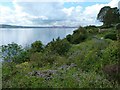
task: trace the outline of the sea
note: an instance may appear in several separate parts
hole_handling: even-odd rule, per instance
[[[72,32],[78,28],[1,28],[0,31],[0,46],[2,45],[6,45],[11,43],[13,42],[23,46],[23,47],[29,45],[34,42],[38,40],[39,40],[45,45],[54,39],[58,38],[59,37],[62,39],[66,37],[66,35],[74,33]]]
[[[66,37],[66,35],[74,33],[72,32],[78,28],[0,28],[0,46],[10,44],[14,42],[14,43],[18,43],[16,44],[23,46],[21,47],[26,47],[31,45],[31,43],[32,43],[39,40],[45,45],[48,45],[46,44],[52,41],[52,40],[58,38],[59,36],[61,40],[62,39]],[[1,57],[0,58],[0,62],[2,62],[3,61]]]

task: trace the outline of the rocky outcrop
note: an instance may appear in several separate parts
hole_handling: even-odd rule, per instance
[[[28,75],[33,76],[41,77],[42,78],[46,78],[44,79],[49,80],[53,78],[51,77],[55,74],[59,73],[59,70],[69,70],[70,68],[77,67],[77,65],[73,63],[69,64],[71,65],[63,65],[59,67],[55,70],[45,70],[37,71],[29,72]]]

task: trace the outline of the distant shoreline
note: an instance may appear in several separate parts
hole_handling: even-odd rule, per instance
[[[1,28],[27,28],[25,29],[30,28],[79,28],[77,27],[0,27]]]
[[[76,26],[22,26],[10,25],[0,25],[0,28],[79,28]]]

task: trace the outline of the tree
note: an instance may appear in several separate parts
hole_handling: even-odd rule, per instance
[[[19,55],[22,51],[22,47],[19,45],[15,43],[11,43],[13,44],[3,45],[2,46],[2,57],[4,60],[8,62],[12,62],[14,57],[17,55]]]
[[[120,22],[120,18],[119,9],[117,7],[113,8],[110,7],[110,6],[106,6],[102,8],[101,9],[99,13],[98,12],[97,18],[101,23],[102,21],[104,25],[111,26],[113,24],[115,24]]]
[[[64,55],[68,52],[71,47],[71,44],[65,39],[62,40],[57,38],[56,40],[49,43],[47,43],[49,44],[45,47],[48,48],[54,53],[58,53],[60,55]]]
[[[31,44],[31,48],[33,49],[30,49],[34,52],[41,52],[43,49],[43,45],[41,41],[35,41],[35,42]]]
[[[72,35],[70,35],[66,36],[66,38],[70,43],[74,44],[78,44],[82,42],[86,39],[87,39],[87,32],[85,28],[81,27],[78,28],[78,29],[74,31]]]

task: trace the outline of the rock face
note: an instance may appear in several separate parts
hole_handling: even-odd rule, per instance
[[[60,73],[59,72],[59,70],[67,70],[74,67],[77,67],[77,65],[73,63],[69,64],[71,65],[63,65],[59,67],[55,70],[47,70],[35,71],[29,72],[28,75],[33,76],[44,78],[47,80],[48,80],[52,79],[52,75]]]
[[[56,70],[48,70],[44,71],[34,71],[29,73],[29,75],[34,76],[45,78],[47,80],[51,79],[53,74],[54,74],[58,71]]]

